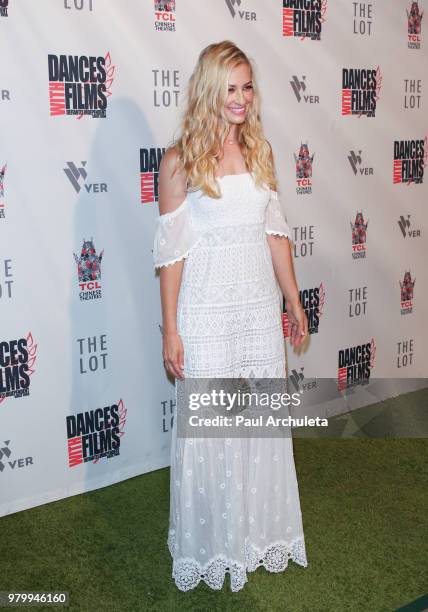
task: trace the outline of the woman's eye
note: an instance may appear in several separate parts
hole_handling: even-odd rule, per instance
[[[245,86],[244,89],[253,89],[253,86],[251,85],[247,86]],[[229,88],[228,91],[230,93],[234,92],[235,91],[234,88]]]

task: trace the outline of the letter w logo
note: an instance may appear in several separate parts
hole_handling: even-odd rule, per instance
[[[404,238],[406,235],[406,229],[409,230],[410,226],[410,215],[407,216],[406,220],[403,215],[400,215],[400,220],[399,218],[398,224],[402,232]]]
[[[72,162],[67,162],[68,167],[63,169],[68,178],[72,184],[76,192],[79,193],[81,188],[79,181],[82,178],[84,183],[87,177],[87,173],[85,167],[87,163],[86,161],[81,161],[82,167],[78,167]]]
[[[348,159],[355,175],[356,175],[358,170],[356,166],[361,165],[362,161],[362,159],[361,155],[362,151],[360,150],[357,155],[352,149],[349,156],[348,154]]]
[[[241,5],[241,0],[225,0],[230,12],[233,18],[234,16],[235,18],[236,12],[234,8],[235,3],[238,7]]]
[[[306,76],[304,75],[302,76],[302,80],[298,80],[300,79],[295,75],[293,75],[293,77],[291,81],[290,80],[290,84],[295,95],[299,103],[301,101],[301,97],[300,92],[305,92],[306,88],[306,82],[305,84]]]

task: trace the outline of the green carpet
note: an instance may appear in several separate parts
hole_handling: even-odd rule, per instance
[[[309,566],[305,569],[292,563],[284,573],[270,574],[263,567],[248,575],[248,582],[242,591],[231,594],[227,577],[222,591],[213,591],[202,582],[195,590],[185,593],[178,591],[171,578],[171,561],[166,545],[169,505],[169,469],[160,470],[101,489],[1,518],[0,590],[69,590],[70,607],[33,607],[34,610],[63,609],[89,611],[216,611],[232,610],[312,612],[391,612],[419,598],[428,592],[427,573],[427,439],[378,439],[358,437],[354,439],[295,438],[294,446]],[[427,405],[427,390],[388,401],[405,412],[410,405]]]
[[[301,427],[293,429],[293,437],[354,438],[428,438],[428,388],[415,391],[359,408],[345,414],[328,418],[328,427]]]

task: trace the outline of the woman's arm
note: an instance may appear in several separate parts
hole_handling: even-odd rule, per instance
[[[307,335],[308,331],[308,323],[306,315],[300,302],[299,293],[295,276],[289,239],[285,236],[271,235],[267,234],[267,239],[272,257],[273,268],[281,290],[287,302],[287,312],[290,324],[290,343],[296,346],[300,345]]]
[[[267,241],[270,249],[274,271],[283,295],[287,303],[287,311],[290,327],[290,343],[296,346],[300,345],[308,333],[308,321],[304,310],[301,304],[294,269],[290,244],[290,230],[282,214],[279,204],[277,191],[271,189],[271,199],[266,210],[267,218]],[[275,166],[272,145],[267,140],[270,151],[270,160],[274,168]],[[276,232],[283,235],[275,235]]]
[[[177,331],[177,306],[184,264],[184,258],[172,264],[165,265],[160,268],[160,291],[163,327],[163,356],[166,368],[175,376],[181,379],[183,378],[184,359],[184,352],[182,342]],[[186,196],[186,179],[182,172],[178,170],[172,177],[172,172],[176,162],[176,152],[172,149],[168,149],[161,160],[159,171],[159,211],[160,215],[173,212],[182,204]]]
[[[291,250],[289,239],[283,236],[273,235],[267,235],[267,240],[270,248],[274,270],[282,292],[286,299],[287,303],[294,307],[300,303],[298,289],[293,266]]]

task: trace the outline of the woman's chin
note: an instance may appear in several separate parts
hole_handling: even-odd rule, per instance
[[[241,116],[229,113],[226,114],[226,115],[229,122],[239,124],[244,122],[246,118],[246,114],[245,114]]]

